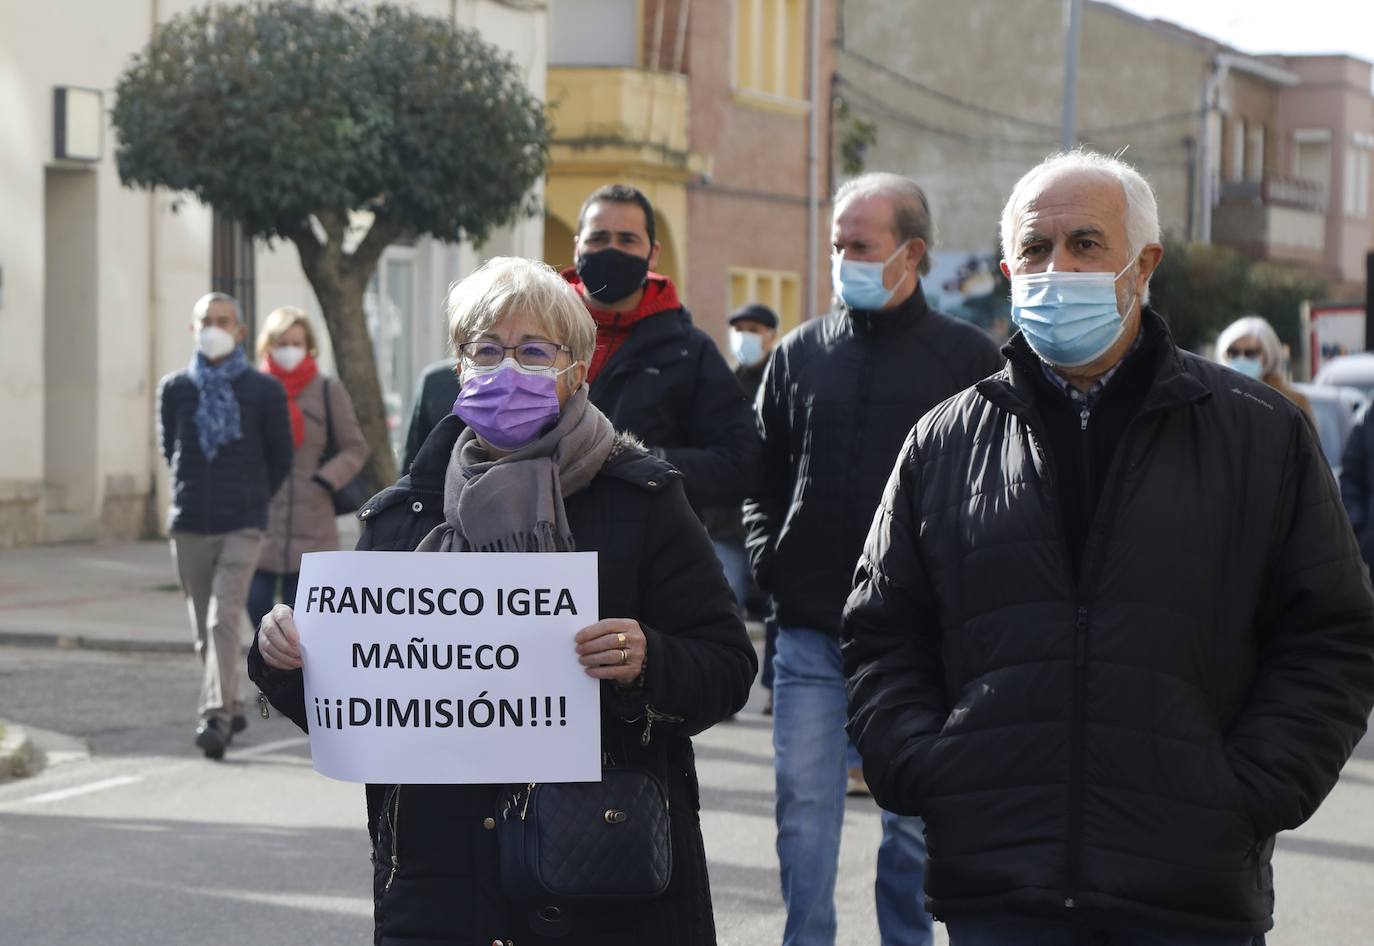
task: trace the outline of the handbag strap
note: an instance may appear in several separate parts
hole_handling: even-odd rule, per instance
[[[328,377],[322,377],[326,427],[326,441],[322,458],[322,462],[329,460],[338,452],[337,442],[335,438],[332,420],[330,381]]]

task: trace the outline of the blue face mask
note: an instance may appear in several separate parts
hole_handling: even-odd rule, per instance
[[[738,363],[746,367],[753,367],[762,362],[765,356],[762,337],[756,333],[746,332],[731,328],[729,336],[731,351]]]
[[[1011,317],[1037,355],[1052,366],[1067,368],[1080,367],[1091,363],[1107,352],[1123,334],[1126,323],[1118,309],[1115,282],[1136,263],[1134,259],[1118,274],[1094,272],[1088,273],[1054,271],[1011,276]]]
[[[1236,357],[1228,359],[1227,363],[1230,368],[1253,379],[1260,380],[1263,372],[1263,364],[1260,358]]]
[[[883,283],[883,274],[886,268],[905,248],[909,241],[904,241],[885,262],[850,260],[839,254],[832,255],[832,285],[836,296],[850,308],[864,310],[877,310],[886,305],[906,278],[906,271],[892,288],[886,288]]]

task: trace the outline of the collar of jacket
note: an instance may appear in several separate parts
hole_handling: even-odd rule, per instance
[[[879,337],[908,327],[917,323],[929,310],[922,283],[918,280],[916,287],[910,296],[900,304],[889,310],[867,310],[850,308],[841,303],[838,311],[844,315],[856,335],[868,337]]]
[[[1188,370],[1163,318],[1148,305],[1142,312],[1142,329],[1147,335],[1140,355],[1154,359],[1153,376],[1141,412],[1178,407],[1204,400],[1212,395],[1210,390]],[[1045,393],[1046,385],[1037,381],[1043,371],[1040,361],[1020,331],[1001,349],[1008,362],[1001,372],[976,384],[976,390],[991,402],[1017,414],[1035,412],[1036,399]]]
[[[639,366],[641,359],[654,349],[667,344],[680,344],[687,336],[687,326],[691,324],[690,314],[684,306],[646,316],[638,322],[623,343],[607,360],[593,383],[615,375],[627,368]]]

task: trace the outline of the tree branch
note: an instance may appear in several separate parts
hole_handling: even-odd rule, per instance
[[[403,232],[403,226],[378,213],[365,235],[353,252],[345,257],[344,266],[352,272],[370,275],[386,247],[397,239]]]

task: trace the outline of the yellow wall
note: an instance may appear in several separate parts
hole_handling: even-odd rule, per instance
[[[551,265],[570,264],[572,257],[571,239],[582,203],[591,192],[604,184],[621,183],[636,187],[644,193],[654,208],[656,223],[656,236],[662,247],[657,271],[672,279],[684,299],[688,298],[685,282],[686,258],[687,195],[684,183],[651,179],[631,173],[621,173],[612,165],[593,171],[566,172],[556,161],[550,164],[545,200],[549,221],[546,225],[545,258]],[[562,250],[557,244],[566,241]]]

